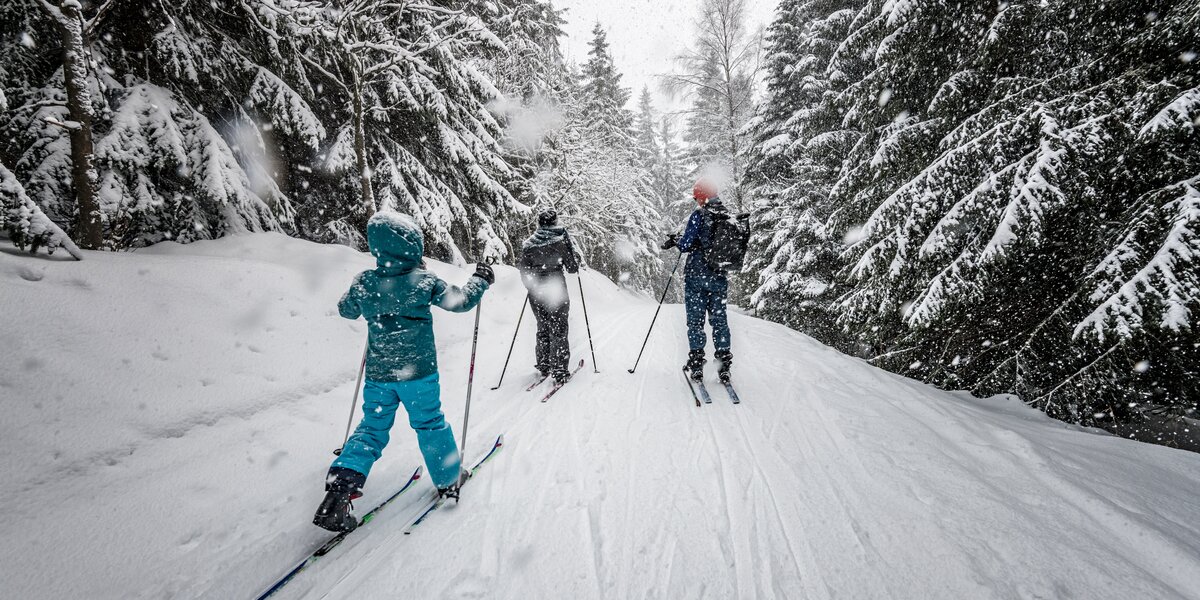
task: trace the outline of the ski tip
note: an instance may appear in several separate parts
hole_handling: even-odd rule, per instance
[[[628,373],[633,374],[635,373],[635,369],[627,369]]]
[[[418,465],[414,471],[413,476],[412,474],[412,479],[416,480],[421,478],[423,474],[423,465]]]
[[[495,447],[499,447],[503,445],[504,443],[504,435],[502,432],[497,438],[494,445]]]

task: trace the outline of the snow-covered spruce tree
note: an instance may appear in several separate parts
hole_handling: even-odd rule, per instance
[[[589,44],[588,60],[582,65],[581,82],[582,88],[579,98],[588,127],[594,129],[604,142],[610,145],[615,152],[624,153],[632,151],[634,144],[632,129],[634,116],[626,107],[630,97],[630,91],[621,85],[621,74],[617,71],[610,52],[606,31],[597,22],[592,31],[593,37]]]
[[[685,170],[681,163],[681,155],[671,127],[669,115],[659,116],[654,107],[648,87],[644,87],[639,97],[637,110],[634,116],[633,143],[638,164],[650,177],[650,190],[656,210],[672,224],[677,220],[682,221],[686,214],[680,210],[683,198]],[[689,214],[693,205],[689,198],[686,209]]]
[[[620,85],[620,75],[613,66],[604,31],[599,29],[593,40],[589,60],[582,73],[564,78],[552,89],[552,108],[556,115],[554,125],[546,130],[534,159],[533,193],[536,208],[556,208],[563,224],[570,228],[587,266],[636,289],[647,290],[657,285],[663,264],[657,255],[657,243],[662,236],[662,219],[657,207],[649,171],[639,162],[633,142],[632,115],[624,106],[630,93]]]
[[[519,246],[529,229],[537,224],[535,210],[524,210],[538,202],[531,183],[537,174],[537,160],[547,132],[563,125],[557,99],[568,85],[571,76],[563,59],[559,41],[564,21],[560,10],[541,0],[506,0],[499,2],[480,0],[469,4],[469,10],[484,21],[500,40],[503,47],[490,49],[470,60],[492,79],[501,95],[490,104],[493,111],[502,117],[504,126],[501,142],[505,158],[518,176],[508,186],[517,202],[517,214],[509,227],[512,245]]]
[[[507,223],[520,208],[507,188],[517,176],[505,160],[499,141],[502,127],[487,106],[500,95],[490,80],[469,58],[504,48],[482,19],[470,13],[464,3],[393,3],[380,0],[354,3],[347,11],[328,6],[311,16],[313,37],[334,40],[329,44],[314,43],[304,62],[321,76],[336,120],[329,128],[333,141],[323,165],[326,170],[344,175],[338,190],[355,189],[360,200],[353,210],[334,201],[316,213],[323,218],[333,217],[340,231],[358,230],[363,217],[374,209],[392,208],[413,214],[425,230],[430,255],[460,263],[466,255],[500,257],[510,254]]]
[[[213,237],[236,231],[274,229],[289,218],[289,207],[268,176],[262,190],[253,189],[244,158],[227,131],[246,111],[248,88],[257,70],[241,51],[255,46],[254,28],[234,35],[213,28],[213,24],[246,25],[249,20],[231,18],[209,5],[84,3],[87,83],[93,115],[95,188],[107,247],[118,248],[141,245],[165,239],[187,240]],[[5,58],[21,65],[22,85],[2,126],[9,134],[0,144],[0,150],[30,194],[57,223],[70,222],[76,209],[64,202],[74,194],[65,175],[76,166],[68,136],[47,123],[73,121],[61,67],[45,58],[61,52],[54,18],[27,18],[20,36],[22,42]],[[28,13],[41,1],[26,0],[14,9]],[[4,17],[5,30],[19,21]],[[224,122],[215,123],[208,117],[220,115]]]
[[[168,239],[185,241],[245,230],[281,229],[324,241],[360,242],[366,196],[383,206],[411,212],[425,225],[431,254],[454,260],[464,253],[505,255],[510,237],[504,230],[514,204],[507,189],[515,178],[502,156],[497,138],[501,127],[486,107],[497,94],[489,79],[466,60],[500,44],[484,25],[456,4],[412,3],[357,2],[351,12],[327,2],[240,1],[228,3],[82,3],[85,14],[105,15],[90,41],[95,110],[97,189],[109,245],[119,248]],[[72,215],[60,205],[69,192],[60,173],[71,166],[61,132],[46,131],[46,115],[62,122],[61,77],[44,58],[57,52],[49,21],[5,6],[5,28],[20,24],[30,41],[2,59],[4,68],[24,78],[19,97],[6,93],[14,109],[2,124],[11,135],[0,146],[0,152],[34,200],[60,224]],[[361,87],[359,110],[353,108],[355,74]]]
[[[843,127],[841,112],[833,101],[838,93],[829,73],[833,56],[862,2],[842,0],[783,0],[767,33],[765,50],[766,94],[746,131],[751,141],[746,154],[748,195],[754,216],[747,270],[758,279],[749,302],[758,315],[801,329],[834,346],[848,347],[836,322],[835,302],[841,291],[835,275],[842,265],[838,257],[843,240],[829,234],[824,224],[834,209],[829,193],[845,155],[860,135]]]
[[[656,196],[664,200],[663,214],[669,224],[684,223],[694,206],[690,192],[691,184],[687,181],[688,169],[685,163],[685,150],[680,147],[672,115],[663,115],[657,126],[656,133],[659,140],[659,153],[652,172],[653,186]]]
[[[646,171],[652,171],[660,151],[655,128],[656,121],[652,99],[648,87],[643,87],[639,97],[633,125],[633,147],[639,163]]]
[[[839,53],[848,57],[869,56],[870,68],[840,93],[847,121],[866,133],[846,160],[832,194],[837,209],[826,225],[838,233],[863,220],[862,238],[844,254],[854,264],[845,272],[852,289],[842,300],[842,324],[870,346],[876,363],[947,386],[966,387],[982,393],[1015,392],[1055,416],[1087,424],[1128,417],[1130,407],[1146,403],[1194,409],[1196,339],[1189,313],[1196,308],[1194,228],[1189,206],[1197,164],[1194,130],[1162,130],[1197,83],[1195,2],[1022,2],[978,6],[914,0],[905,2],[871,2],[859,14]]]
[[[36,253],[40,249],[46,249],[51,254],[60,247],[77,260],[83,260],[82,252],[62,229],[47,217],[37,204],[30,199],[17,179],[4,165],[0,162],[0,230],[5,231],[15,246],[19,249]]]
[[[464,3],[466,10],[483,21],[501,42],[503,48],[484,48],[473,59],[492,79],[505,98],[528,100],[551,95],[567,72],[558,39],[566,22],[560,9],[556,9],[547,0],[472,0]]]
[[[676,58],[677,70],[664,78],[668,88],[691,100],[684,138],[688,142],[697,175],[705,175],[721,181],[723,200],[733,209],[744,210],[742,189],[745,170],[743,162],[746,143],[744,128],[753,113],[753,89],[759,66],[759,36],[748,28],[746,13],[746,0],[703,0],[700,5],[693,45]]]

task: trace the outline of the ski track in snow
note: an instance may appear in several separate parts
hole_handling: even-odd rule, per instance
[[[467,459],[474,460],[503,432],[506,445],[465,489],[461,503],[436,511],[409,536],[402,533],[433,490],[426,478],[276,595],[285,599],[407,597],[482,598],[1200,598],[1200,457],[1054,422],[1008,398],[972,399],[886,373],[776,325],[732,313],[736,385],[744,403],[734,406],[708,370],[713,403],[696,408],[679,370],[687,354],[682,306],[665,305],[636,375],[628,373],[654,311],[654,300],[628,294],[592,274],[585,275],[599,373],[594,373],[577,296],[572,292],[572,360],[588,360],[570,384],[544,404],[529,391],[534,319],[524,320],[504,388],[492,392],[524,293],[512,268],[498,267],[498,282],[485,297]],[[45,312],[22,311],[0,331],[17,332],[15,349],[36,352],[35,339],[86,361],[32,361],[16,353],[0,358],[0,392],[16,416],[0,427],[7,487],[0,492],[9,530],[0,545],[0,598],[252,598],[330,536],[310,525],[332,449],[341,441],[363,331],[330,311],[354,272],[371,265],[369,256],[270,235],[253,235],[124,255],[88,254],[101,279],[76,265],[52,264],[42,282],[17,281],[22,258],[0,253],[0,298],[6,307],[41,306]],[[435,312],[445,412],[459,434],[473,315]],[[421,459],[403,413],[357,507],[360,515],[396,489]],[[50,403],[116,377],[137,379],[146,389],[103,395],[77,414]],[[118,320],[98,341],[59,321],[81,301]],[[103,353],[134,356],[139,344],[173,336],[189,344],[158,346],[151,361],[126,363],[129,375],[110,375]],[[120,287],[163,295],[141,300],[136,316],[123,318]],[[431,261],[431,267],[453,284],[466,281],[466,272]],[[203,379],[176,396],[169,393],[180,376]],[[84,299],[60,298],[63,284],[86,290]],[[247,298],[267,300],[247,318]],[[20,454],[18,443],[34,443],[35,453]],[[47,427],[72,433],[46,439]]]

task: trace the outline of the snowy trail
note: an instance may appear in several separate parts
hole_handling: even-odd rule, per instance
[[[945,392],[878,370],[776,325],[732,314],[740,406],[732,404],[709,370],[713,404],[696,408],[678,369],[686,355],[682,307],[665,306],[637,374],[627,374],[654,311],[654,301],[628,294],[590,273],[584,276],[600,374],[593,371],[574,284],[571,346],[589,365],[546,404],[528,391],[534,324],[527,314],[503,388],[493,391],[524,293],[512,269],[500,267],[499,281],[485,299],[468,456],[483,452],[497,433],[506,433],[506,447],[465,490],[461,506],[437,512],[409,536],[401,533],[430,487],[426,480],[278,595],[288,599],[404,597],[497,598],[1200,598],[1200,456],[1127,441],[1055,422],[1010,400]],[[0,254],[0,301],[15,309],[1,329],[23,353],[0,356],[0,394],[13,416],[0,429],[7,487],[0,492],[8,533],[0,543],[0,598],[252,598],[329,535],[309,525],[331,449],[341,441],[363,327],[340,320],[329,310],[351,275],[370,261],[357,253],[264,235],[123,255],[98,255],[79,265],[46,262],[41,281],[19,276],[26,259]],[[436,316],[446,416],[459,429],[473,314]],[[400,424],[359,505],[370,507],[397,487],[420,461],[413,435]],[[90,329],[65,318],[79,304],[95,305],[108,321]],[[465,281],[465,272],[436,263],[432,267],[453,283]],[[64,287],[83,289],[80,299],[58,300]],[[35,341],[55,352],[38,355]]]

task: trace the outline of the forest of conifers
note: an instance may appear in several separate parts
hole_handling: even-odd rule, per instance
[[[717,178],[726,203],[750,214],[754,234],[746,266],[735,278],[735,303],[884,368],[949,389],[1012,394],[1064,421],[1110,428],[1169,444],[1162,431],[1196,426],[1200,384],[1200,0],[1029,0],[961,2],[946,0],[782,0],[764,33],[746,23],[744,0],[704,0],[692,21],[695,42],[661,80],[687,108],[654,107],[650,91],[624,88],[603,25],[596,25],[585,63],[574,64],[559,49],[564,15],[546,0],[240,0],[152,2],[125,0],[13,0],[0,7],[0,224],[15,246],[35,250],[127,250],[169,240],[183,243],[249,231],[277,231],[311,240],[362,247],[366,218],[383,208],[412,213],[425,230],[428,255],[453,262],[510,261],[542,208],[555,208],[578,242],[586,265],[637,291],[659,291],[676,258],[657,246],[683,222],[695,177]]]

